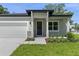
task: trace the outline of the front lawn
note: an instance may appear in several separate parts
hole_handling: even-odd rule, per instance
[[[74,34],[75,38],[78,39],[79,39],[79,34]]]
[[[55,43],[48,43],[45,45],[38,45],[32,44],[34,45],[24,44],[22,45],[17,48],[11,55],[14,56],[79,56],[79,42],[67,42],[61,43],[63,42],[58,43],[54,42]]]

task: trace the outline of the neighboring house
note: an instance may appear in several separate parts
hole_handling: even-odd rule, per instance
[[[26,34],[25,37],[27,36],[28,37],[42,37],[57,36],[63,36],[61,35],[65,36],[67,32],[69,32],[70,27],[70,23],[69,22],[72,16],[71,14],[63,15],[64,14],[58,15],[53,14],[54,11],[52,10],[26,10],[27,13],[21,14],[4,14],[0,15],[0,21],[11,21],[15,23],[9,23],[11,24],[7,23],[7,24],[11,26],[17,26],[17,28],[20,26],[25,26],[23,28],[19,28],[19,32],[18,29],[15,34],[19,33],[19,34],[23,32],[21,31],[20,33],[20,30],[23,30],[25,33]]]
[[[70,26],[70,31],[72,32],[76,32],[75,27],[75,25],[73,24],[71,25]]]

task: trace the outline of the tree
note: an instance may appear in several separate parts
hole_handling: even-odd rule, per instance
[[[45,5],[44,9],[51,10],[55,10],[56,8],[56,4],[47,4],[49,5]]]
[[[70,25],[74,24],[73,23],[73,20],[70,20]]]
[[[61,4],[49,4],[45,5],[44,9],[49,10],[54,10],[53,14],[72,14],[74,13],[65,9],[65,4],[63,3],[59,3]]]
[[[78,30],[79,30],[79,24],[77,23],[75,23],[75,29]]]
[[[65,4],[61,3],[63,4],[49,4],[44,7],[44,9],[57,11],[61,12],[59,11],[64,10]]]
[[[62,14],[67,15],[73,15],[73,12],[69,11],[65,9],[65,4],[63,3],[59,3],[61,4],[49,4],[45,5],[44,9],[49,10],[54,10],[53,14],[57,14],[58,15]],[[70,25],[74,24],[73,23],[73,20],[70,20]],[[79,27],[78,25],[77,28]]]
[[[0,7],[0,14],[8,14],[9,12],[7,8],[4,8],[1,4]]]
[[[58,12],[62,12],[66,10],[64,10],[65,4],[61,3],[63,4],[57,4],[56,8],[58,9]]]

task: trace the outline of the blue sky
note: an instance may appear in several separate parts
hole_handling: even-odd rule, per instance
[[[0,3],[0,5],[2,5],[7,8],[9,9],[7,10],[11,12],[9,13],[25,13],[26,11],[24,10],[31,9],[40,9],[45,8],[43,7],[47,4],[45,3]],[[65,9],[66,9],[70,11],[74,12],[74,14],[72,18],[73,21],[77,23],[79,23],[79,4],[77,3],[72,3],[70,4],[66,3],[65,6],[66,4]]]

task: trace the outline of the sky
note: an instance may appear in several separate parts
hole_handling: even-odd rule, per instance
[[[4,7],[8,8],[8,11],[11,13],[25,13],[27,11],[25,10],[32,9],[43,9],[45,5],[48,5],[45,3],[0,3],[0,5],[2,5]],[[79,3],[65,3],[65,9],[69,10],[67,11],[71,11],[75,14],[72,16],[72,20],[75,22],[73,23],[79,23]]]

